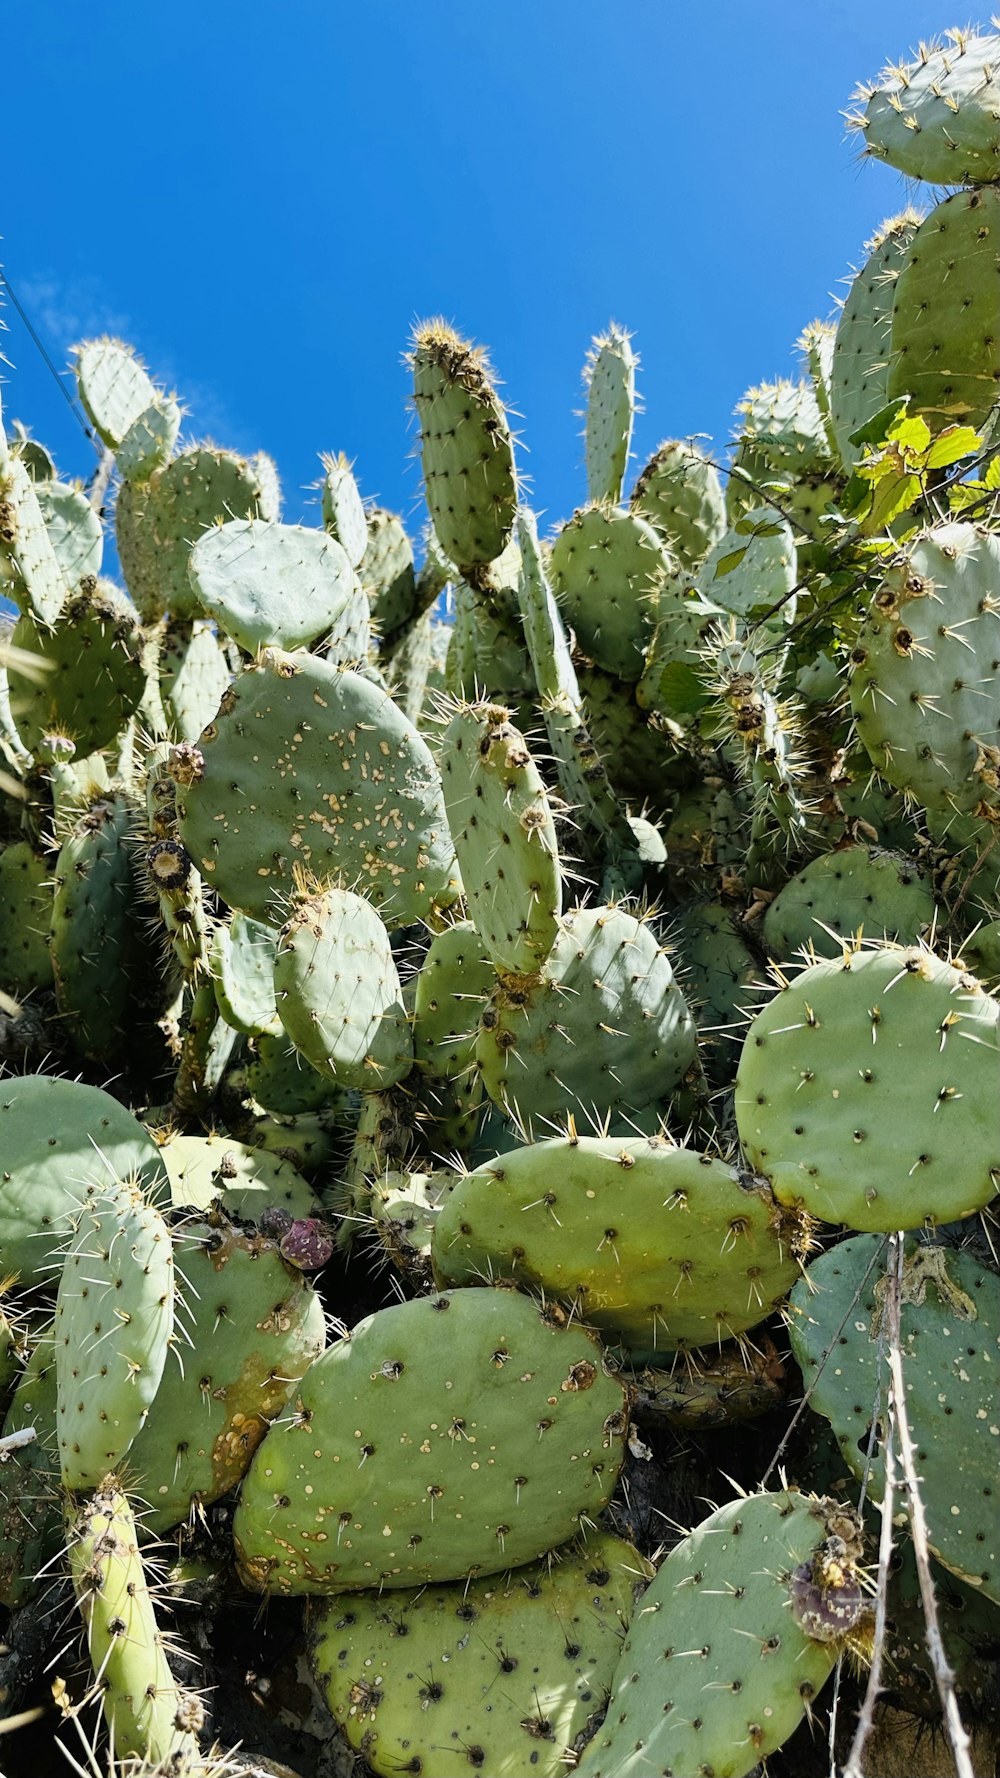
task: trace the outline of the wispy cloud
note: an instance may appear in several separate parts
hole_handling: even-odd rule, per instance
[[[107,333],[128,335],[129,317],[111,301],[97,278],[85,275],[68,283],[49,272],[14,279],[16,292],[36,331],[55,360],[65,356],[72,345],[82,338]]]

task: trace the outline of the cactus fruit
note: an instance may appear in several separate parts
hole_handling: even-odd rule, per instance
[[[293,896],[290,915],[278,937],[274,965],[275,1002],[283,1027],[299,1053],[319,1072],[339,1086],[364,1092],[392,1087],[408,1074],[412,1061],[412,1036],[402,1003],[402,992],[387,933],[377,913],[363,898],[339,887],[325,888],[302,881]]]
[[[494,388],[485,352],[467,343],[443,321],[435,320],[415,328],[411,357],[426,496],[437,538],[444,555],[466,575],[485,568],[499,556],[511,538],[516,507],[517,481],[512,442],[505,413]]]
[[[174,761],[182,839],[205,878],[235,908],[265,923],[280,923],[279,896],[290,890],[295,863],[321,877],[333,871],[357,885],[394,927],[428,915],[435,903],[454,900],[453,859],[437,770],[427,746],[385,692],[356,673],[336,669],[313,655],[270,650],[238,679],[199,749]],[[234,806],[227,787],[240,781],[245,799]]]
[[[291,649],[314,642],[331,629],[343,612],[354,590],[354,574],[345,552],[327,532],[260,519],[233,519],[205,530],[192,548],[188,569],[191,584],[200,606],[249,656],[268,646]]]
[[[867,1609],[857,1567],[863,1549],[856,1515],[831,1501],[786,1493],[749,1495],[717,1510],[671,1550],[645,1594],[621,1652],[605,1723],[577,1766],[582,1778],[639,1778],[654,1771],[672,1778],[710,1772],[717,1778],[743,1778],[788,1738],[832,1673],[839,1654],[864,1625]]]
[[[205,1716],[198,1695],[184,1691],[173,1678],[167,1659],[164,1637],[159,1630],[138,1544],[135,1519],[127,1498],[113,1476],[69,1518],[69,1564],[115,1754],[119,1759],[137,1758],[164,1762],[164,1768],[185,1771],[185,1760],[197,1753],[197,1731]]]
[[[521,1778],[526,1771],[558,1778],[609,1686],[624,1634],[652,1567],[630,1544],[601,1533],[504,1575],[386,1595],[372,1593],[318,1603],[312,1614],[311,1661],[334,1718],[374,1772],[393,1778],[401,1771],[439,1770],[442,1753],[498,1778]]]
[[[457,707],[442,737],[439,754],[446,811],[470,909],[485,948],[498,971],[511,975],[533,974],[544,963],[556,941],[561,904],[561,876],[554,818],[543,780],[520,731],[510,722],[508,710],[498,705],[477,704]]]
[[[916,62],[887,68],[875,83],[861,87],[855,97],[865,108],[849,120],[864,136],[864,152],[912,177],[947,185],[991,182],[1000,178],[1000,36],[954,29],[946,32],[944,42],[922,46]]]
[[[244,1483],[233,1531],[241,1570],[249,1587],[279,1593],[354,1591],[375,1586],[388,1590],[499,1572],[532,1560],[571,1536],[611,1498],[621,1461],[625,1420],[623,1391],[605,1371],[598,1342],[582,1328],[548,1321],[528,1299],[510,1290],[457,1290],[386,1309],[363,1321],[312,1365],[298,1385],[293,1414],[266,1434]]]
[[[864,1231],[913,1229],[968,1216],[991,1200],[1000,1179],[1000,1128],[997,1081],[998,1005],[973,979],[924,948],[907,948],[888,943],[864,949],[850,946],[839,959],[816,962],[786,981],[756,1016],[745,1036],[736,1083],[735,1110],[741,1142],[752,1166],[770,1180],[777,1198],[825,1221]]]
[[[54,1334],[57,1380],[57,1431],[63,1486],[71,1492],[95,1488],[121,1461],[146,1418],[161,1379],[174,1333],[175,1313],[174,1259],[170,1235],[162,1216],[135,1183],[114,1181],[87,1191],[76,1212],[59,1279]]]
[[[908,1421],[920,1464],[920,1484],[930,1547],[944,1565],[994,1603],[1000,1602],[996,1495],[1000,1483],[995,1380],[1000,1327],[1000,1281],[970,1254],[918,1242],[908,1244],[901,1287],[901,1347]],[[812,1409],[831,1422],[844,1460],[855,1477],[865,1476],[873,1499],[883,1497],[885,1463],[877,1441],[869,1457],[871,1424],[878,1420],[888,1383],[884,1330],[885,1285],[878,1238],[861,1234],[817,1258],[791,1296],[789,1322],[794,1353],[801,1366]],[[961,1461],[956,1463],[956,1438],[961,1430]]]
[[[440,1209],[433,1234],[432,1259],[438,1284],[468,1285],[491,1278],[508,1279],[565,1303],[606,1340],[640,1359],[681,1346],[715,1345],[756,1325],[784,1298],[796,1278],[809,1235],[808,1219],[777,1207],[767,1187],[713,1157],[654,1138],[603,1139],[570,1135],[504,1153],[461,1179]]]
[[[608,502],[614,504],[620,500],[629,451],[636,403],[635,374],[638,361],[631,345],[631,335],[611,322],[607,333],[595,338],[584,368],[584,382],[587,394],[584,431],[588,497],[594,503]]]

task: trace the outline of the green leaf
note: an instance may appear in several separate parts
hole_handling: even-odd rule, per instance
[[[904,416],[892,427],[886,442],[900,445],[902,454],[922,459],[931,442],[931,432],[921,416],[908,417]]]
[[[981,445],[981,438],[972,427],[952,426],[941,432],[927,451],[923,465],[929,469],[942,468],[974,453]]]
[[[859,515],[859,523],[862,534],[869,535],[882,530],[898,516],[913,506],[922,494],[921,482],[916,475],[892,475],[873,486],[871,494],[871,504],[868,511]]]
[[[868,444],[879,445],[886,441],[894,424],[905,415],[910,396],[906,396],[901,401],[897,400],[879,410],[862,426],[849,436],[849,442],[860,447]]]
[[[729,573],[741,564],[747,553],[748,545],[731,552],[720,558],[715,567],[714,579],[718,579]]]
[[[682,662],[674,662],[665,667],[660,677],[656,701],[669,713],[694,715],[712,701],[696,669]]]

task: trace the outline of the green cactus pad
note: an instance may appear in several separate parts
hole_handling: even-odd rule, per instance
[[[215,1132],[204,1136],[171,1134],[160,1142],[160,1154],[170,1180],[171,1200],[175,1207],[186,1207],[204,1211],[217,1202],[230,1215],[257,1222],[268,1207],[277,1206],[297,1218],[311,1216],[316,1206],[310,1186],[289,1160],[259,1147],[249,1147],[231,1137]]]
[[[129,1484],[149,1505],[143,1516],[143,1536],[156,1534],[187,1518],[190,1512],[229,1493],[240,1481],[269,1425],[284,1407],[305,1370],[325,1347],[325,1323],[321,1301],[301,1272],[284,1263],[276,1242],[240,1229],[216,1212],[207,1221],[186,1224],[175,1238],[175,1259],[187,1301],[183,1351],[170,1356],[146,1421],[128,1451]]]
[[[4,912],[0,927],[0,986],[17,995],[52,986],[54,977],[47,943],[52,899],[51,863],[36,853],[27,841],[17,841],[0,850],[0,908]]]
[[[442,1203],[455,1188],[461,1175],[446,1168],[441,1168],[429,1173],[388,1171],[370,1184],[370,1236],[376,1248],[413,1287],[415,1294],[423,1294],[433,1287],[431,1248],[433,1233]]]
[[[630,507],[654,526],[683,569],[695,570],[726,530],[725,504],[718,471],[697,445],[668,439],[661,444],[638,477],[630,497]]]
[[[588,496],[591,501],[617,503],[620,499],[629,450],[636,402],[635,379],[637,359],[631,345],[631,334],[612,323],[606,334],[595,338],[585,366],[584,381],[587,392],[584,433]]]
[[[352,567],[359,568],[368,544],[368,530],[364,505],[349,461],[343,453],[323,456],[322,513],[324,527],[342,546]]]
[[[735,410],[741,423],[738,445],[749,447],[753,461],[765,470],[767,477],[791,481],[824,471],[830,467],[831,457],[821,410],[811,383],[780,380],[750,389]]]
[[[96,576],[100,571],[103,549],[103,533],[99,515],[79,488],[53,480],[35,483],[35,494],[56,559],[67,586],[76,587],[84,576]]]
[[[437,538],[444,555],[464,573],[488,567],[501,553],[511,538],[517,500],[517,484],[512,441],[505,413],[491,380],[491,372],[484,352],[463,340],[445,322],[433,321],[416,329],[411,357],[426,497]]]
[[[76,380],[81,402],[102,443],[113,451],[117,449],[136,420],[160,399],[160,393],[132,347],[119,340],[106,336],[98,339],[84,341],[76,349]]]
[[[795,599],[789,597],[797,579],[796,548],[790,527],[775,509],[762,505],[746,512],[729,528],[699,569],[695,585],[704,602],[716,605],[737,618],[763,623],[780,632],[795,615]],[[770,616],[771,608],[784,600],[780,610]]]
[[[51,1324],[39,1333],[19,1381],[3,1425],[3,1436],[33,1428],[37,1436],[31,1441],[8,1453],[0,1471],[0,1603],[13,1610],[29,1601],[44,1585],[46,1567],[58,1555],[63,1543],[59,1458],[56,1433],[56,1369]]]
[[[896,278],[906,262],[907,251],[921,220],[916,212],[908,210],[886,222],[865,248],[869,257],[852,282],[838,322],[830,386],[831,416],[841,460],[849,470],[864,453],[864,447],[851,443],[851,434],[862,429],[889,404],[888,379],[892,301]]]
[[[116,533],[119,556],[127,586],[144,619],[148,621],[168,610],[173,617],[194,617],[202,614],[188,572],[192,548],[201,534],[223,520],[269,517],[259,466],[238,456],[206,445],[184,451],[143,483],[125,481],[120,488],[116,508]]]
[[[393,1778],[401,1771],[442,1771],[442,1755],[458,1769],[468,1764],[498,1778],[523,1778],[526,1773],[562,1778],[572,1749],[607,1691],[637,1599],[653,1569],[631,1545],[602,1533],[583,1544],[564,1547],[545,1559],[502,1576],[393,1594],[391,1601],[372,1593],[318,1604],[313,1612],[310,1659],[331,1713],[374,1772]]]
[[[715,1778],[743,1778],[788,1739],[829,1677],[851,1633],[866,1613],[855,1565],[862,1551],[853,1514],[834,1503],[789,1492],[751,1495],[720,1508],[672,1549],[647,1591],[620,1655],[605,1723],[577,1766],[581,1778],[647,1778],[653,1773],[678,1778],[710,1773]],[[830,1639],[819,1640],[804,1623]]]
[[[207,882],[233,907],[273,925],[282,918],[279,898],[289,894],[296,862],[320,878],[333,872],[359,887],[392,927],[426,917],[436,903],[455,899],[454,860],[437,770],[426,744],[384,691],[353,672],[341,671],[308,654],[266,653],[260,665],[239,676],[211,730],[202,737],[200,756],[181,769],[190,780],[177,790],[182,837]],[[234,802],[230,786],[241,786],[241,799]]]
[[[953,29],[945,33],[945,42],[922,47],[918,61],[886,69],[871,88],[862,88],[857,97],[865,102],[863,111],[850,121],[863,133],[865,153],[912,177],[950,186],[995,181],[1000,177],[1000,36]]]
[[[896,281],[893,297],[887,394],[889,400],[911,396],[911,411],[922,416],[933,433],[958,422],[976,427],[985,423],[1000,394],[1000,338],[996,325],[996,292],[1000,274],[1000,188],[992,186],[952,194],[936,207],[915,233]],[[941,292],[947,288],[947,301],[942,303]]]
[[[85,1191],[106,1187],[119,1178],[137,1177],[152,1202],[169,1203],[169,1182],[159,1151],[143,1126],[110,1094],[81,1082],[41,1074],[11,1077],[0,1082],[0,1251],[4,1271],[16,1271],[23,1287],[44,1281],[59,1267],[73,1216]]]
[[[568,1111],[580,1108],[601,1118],[613,1109],[638,1111],[651,1106],[662,1106],[698,1059],[695,1026],[666,956],[649,926],[618,907],[578,908],[565,917],[542,977],[500,983],[481,1017],[477,1055],[488,1094],[503,1109],[515,1109],[523,1119],[563,1120]]]
[[[995,1506],[1000,1483],[1000,1432],[996,1390],[1000,1337],[1000,1280],[968,1253],[917,1243],[907,1245],[901,1293],[901,1350],[909,1427],[916,1451],[930,1546],[944,1565],[993,1601],[1000,1602],[1000,1527]],[[885,1282],[878,1239],[860,1235],[819,1256],[792,1294],[789,1321],[793,1351],[801,1367],[812,1410],[831,1422],[846,1466],[859,1480],[864,1474],[873,1499],[882,1498],[885,1461],[877,1444],[869,1461],[869,1431],[887,1397],[889,1374],[883,1327]],[[905,1512],[906,1498],[897,1494],[894,1512]]]
[[[38,500],[36,486],[20,458],[12,454],[4,460],[0,441],[0,561],[3,565],[0,586],[9,581],[8,591],[22,611],[44,625],[52,625],[60,615],[68,590]]]
[[[252,656],[267,645],[290,649],[309,644],[330,630],[344,611],[354,591],[354,573],[342,547],[324,531],[259,519],[234,519],[203,532],[191,552],[189,566],[190,581],[200,605],[242,649]]]
[[[36,754],[47,736],[58,735],[72,741],[80,759],[112,743],[142,700],[146,680],[142,633],[133,607],[107,583],[102,587],[87,586],[70,596],[53,628],[37,625],[28,614],[21,617],[13,630],[12,643],[45,664],[40,677],[20,672],[13,664],[8,670],[13,715],[26,749]]]
[[[199,1748],[193,1729],[204,1719],[201,1701],[181,1689],[171,1674],[138,1547],[138,1535],[131,1507],[111,1476],[100,1490],[69,1518],[68,1559],[77,1599],[86,1630],[92,1665],[97,1676],[115,1757],[123,1761],[134,1758],[181,1773],[191,1770]]]
[[[902,854],[851,843],[817,857],[783,887],[765,912],[762,931],[768,953],[779,961],[790,961],[803,947],[810,946],[820,956],[839,956],[845,942],[862,933],[869,939],[887,937],[905,945],[921,939],[934,922],[936,906],[932,887],[918,861]]]
[[[628,681],[636,681],[642,674],[644,652],[655,616],[656,597],[672,563],[656,530],[636,513],[598,505],[580,509],[561,530],[553,544],[549,567],[554,594],[584,653],[606,671]]]
[[[334,1091],[329,1081],[305,1062],[283,1032],[279,1037],[264,1032],[252,1041],[244,1071],[233,1081],[262,1107],[279,1116],[292,1116],[315,1111],[328,1105]]]
[[[533,1560],[595,1518],[611,1496],[620,1467],[625,1423],[623,1391],[603,1369],[600,1347],[585,1329],[548,1322],[528,1299],[513,1291],[459,1290],[383,1310],[362,1322],[311,1366],[296,1391],[296,1413],[266,1435],[245,1481],[233,1530],[238,1558],[248,1586],[277,1593],[354,1591],[375,1586],[391,1589],[498,1572]]]
[[[929,809],[967,814],[1000,813],[1000,679],[997,674],[1000,640],[1000,536],[965,523],[940,525],[908,542],[875,595],[851,653],[850,694],[861,742],[882,777]]]
[[[779,1208],[766,1185],[709,1156],[654,1138],[601,1139],[575,1136],[537,1143],[506,1153],[462,1178],[438,1212],[431,1253],[438,1284],[466,1285],[492,1278],[509,1279],[567,1304],[606,1341],[622,1345],[633,1356],[721,1342],[765,1320],[794,1284],[808,1240],[808,1220]]]
[[[232,673],[214,632],[207,622],[168,624],[160,642],[158,661],[159,689],[170,738],[177,741],[195,742],[217,713],[221,699],[232,678]]]
[[[130,844],[137,819],[126,798],[108,798],[96,802],[76,823],[60,850],[55,876],[50,944],[59,1010],[73,1042],[82,1054],[98,1060],[112,1055],[128,1016],[140,978],[148,986],[149,950],[139,921]]]
[[[861,1230],[910,1229],[967,1216],[990,1201],[1000,1180],[1000,1091],[997,1068],[999,1006],[973,979],[925,950],[886,944],[810,965],[781,988],[752,1022],[744,1042],[736,1084],[735,1109],[740,1139],[752,1167],[770,1179],[777,1199],[830,1222]]]
[[[476,1117],[482,1097],[482,1085],[475,1063],[475,1046],[479,1015],[495,984],[493,971],[483,952],[483,945],[471,922],[461,922],[435,935],[423,960],[414,991],[413,1018],[414,1061],[431,1088],[440,1146],[464,1148],[474,1131]]]
[[[300,1054],[321,1074],[340,1087],[361,1091],[385,1090],[403,1079],[412,1065],[412,1036],[403,1006],[400,982],[384,923],[366,900],[342,888],[295,894],[290,917],[280,931],[274,961],[275,1002],[284,1029]]]
[[[446,811],[471,913],[485,947],[497,969],[512,974],[537,972],[555,942],[561,905],[561,882],[555,824],[544,782],[520,731],[510,722],[507,709],[490,703],[459,706],[444,733],[439,752]]]
[[[275,929],[236,911],[228,923],[218,925],[213,935],[211,951],[211,967],[219,1009],[226,1022],[238,1032],[252,1037],[267,1033],[278,1037],[282,1030],[275,999],[273,974],[277,939]]]
[[[57,1431],[63,1486],[72,1491],[94,1488],[119,1464],[146,1418],[161,1379],[174,1333],[175,1301],[174,1262],[169,1231],[157,1208],[145,1198],[140,1186],[127,1182],[110,1182],[81,1195],[59,1282],[54,1332],[57,1376]]]
[[[169,461],[177,441],[182,416],[180,408],[173,398],[162,395],[133,420],[116,452],[116,467],[123,477],[136,481],[146,480]]]
[[[391,638],[409,622],[415,613],[416,595],[412,546],[402,521],[397,515],[382,508],[374,508],[366,515],[367,534],[365,552],[357,572],[369,604],[372,620],[382,639]]]

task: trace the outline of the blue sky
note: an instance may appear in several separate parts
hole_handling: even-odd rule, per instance
[[[828,313],[868,234],[914,195],[911,186],[886,168],[860,163],[840,117],[857,81],[964,17],[917,0],[714,0],[606,5],[594,0],[418,0],[240,0],[175,0],[166,8],[123,0],[34,0],[5,19],[4,137],[8,148],[0,256],[55,361],[84,333],[120,331],[189,405],[188,435],[276,456],[290,519],[308,518],[319,451],[345,449],[365,492],[420,523],[403,353],[414,318],[440,313],[489,348],[527,446],[533,501],[554,523],[583,499],[580,368],[591,336],[613,318],[634,331],[644,408],[634,441],[638,466],[663,437],[709,432],[724,447],[734,404],[749,383],[794,371],[793,341],[808,320]],[[27,420],[69,476],[89,472],[91,449],[10,309],[4,411]]]

